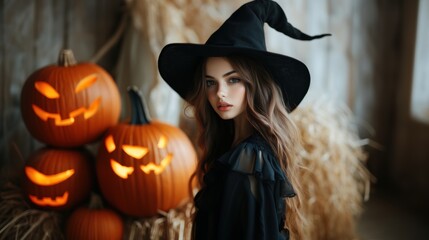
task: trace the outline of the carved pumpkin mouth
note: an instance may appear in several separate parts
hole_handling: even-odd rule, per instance
[[[45,186],[52,186],[60,183],[65,181],[74,175],[75,171],[72,169],[67,170],[63,172],[51,175],[47,175],[42,173],[38,171],[32,167],[25,167],[25,172],[28,178],[34,183],[38,185]],[[38,197],[30,194],[29,197],[32,202],[40,206],[49,206],[56,207],[61,206],[66,204],[68,200],[69,193],[66,191],[62,196],[58,196],[53,198],[47,197],[38,198]]]
[[[79,115],[83,115],[84,119],[88,119],[95,115],[101,103],[101,97],[99,97],[94,101],[93,101],[89,107],[89,108],[82,107],[72,111],[69,113],[69,117],[64,119],[61,118],[60,114],[54,113],[50,113],[33,104],[32,105],[33,110],[38,117],[44,121],[48,121],[48,119],[54,119],[56,127],[57,126],[67,126],[71,125],[75,122],[75,118],[79,116]]]
[[[39,206],[49,206],[56,207],[61,206],[66,204],[68,200],[69,193],[66,191],[62,196],[58,196],[54,198],[46,197],[39,198],[33,195],[29,195],[29,197],[31,201]]]
[[[174,155],[170,153],[158,164],[152,163],[152,162],[145,165],[144,164],[140,165],[140,168],[144,173],[149,174],[153,170],[154,174],[158,175],[163,172],[166,167],[170,164],[173,156]],[[121,165],[121,164],[116,161],[112,159],[110,159],[110,164],[113,171],[120,177],[124,179],[127,179],[129,175],[130,175],[134,172],[134,168]]]
[[[160,164],[149,163],[145,165],[140,165],[140,169],[147,174],[148,174],[152,171],[157,175],[161,173],[170,163],[172,159],[173,156],[170,152],[160,163]]]

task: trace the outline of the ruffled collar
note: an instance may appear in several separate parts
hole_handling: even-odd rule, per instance
[[[216,160],[217,163],[230,170],[247,174],[251,174],[262,180],[276,182],[281,181],[283,196],[290,197],[296,196],[291,184],[287,177],[281,168],[278,161],[269,145],[262,137],[257,134],[253,134],[247,138]],[[254,162],[249,164],[253,167],[248,168],[248,167],[243,168],[243,164],[240,163],[240,156],[243,152],[250,153]]]

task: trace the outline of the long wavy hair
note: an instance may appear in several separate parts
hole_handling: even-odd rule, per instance
[[[238,56],[228,56],[226,58],[241,77],[245,85],[247,106],[246,114],[249,122],[256,132],[260,134],[268,143],[276,155],[281,167],[294,187],[297,196],[285,200],[287,205],[286,226],[290,231],[291,239],[302,239],[303,218],[299,211],[301,200],[301,186],[298,178],[300,167],[298,152],[301,147],[300,135],[297,128],[290,118],[279,87],[272,79],[270,75],[260,63],[248,57]],[[199,128],[198,142],[201,152],[201,157],[196,170],[191,179],[191,183],[196,179],[200,186],[204,186],[203,177],[210,169],[214,161],[230,149],[234,136],[234,120],[223,120],[218,115],[207,100],[205,78],[206,58],[202,60],[196,71],[193,90],[189,100],[194,109],[194,115]]]

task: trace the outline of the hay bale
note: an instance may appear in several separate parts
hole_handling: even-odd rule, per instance
[[[192,228],[191,217],[193,209],[192,207],[192,203],[188,202],[183,206],[176,209],[173,209],[167,212],[162,212],[157,216],[149,218],[129,219],[126,222],[126,233],[124,239],[131,240],[135,239],[146,240],[183,240],[191,238],[191,232]]]
[[[64,239],[61,226],[63,218],[60,214],[52,211],[45,211],[34,209],[27,204],[20,188],[10,182],[2,184],[0,191],[0,240],[7,239],[17,239],[24,240],[28,239],[43,240],[59,240]]]
[[[67,213],[52,211],[47,211],[36,209],[29,205],[26,201],[21,189],[17,186],[9,182],[1,185],[0,194],[0,240],[18,239],[23,240],[58,240],[65,239],[63,226],[67,217]],[[192,204],[188,202],[181,207],[167,212],[160,212],[158,216],[147,218],[134,219],[123,215],[126,223],[126,231],[123,239],[156,240],[181,240],[190,239],[192,226],[191,222]]]
[[[341,107],[325,101],[321,101],[298,108],[293,112],[292,116],[301,133],[304,149],[299,153],[302,158],[303,169],[300,177],[304,192],[302,197],[303,201],[302,211],[307,222],[306,230],[310,239],[317,240],[327,239],[332,240],[340,240],[357,239],[355,231],[356,220],[361,213],[363,200],[368,197],[370,180],[371,176],[365,166],[367,156],[363,149],[364,145],[368,144],[368,140],[359,138],[357,125],[353,115],[346,107]]]

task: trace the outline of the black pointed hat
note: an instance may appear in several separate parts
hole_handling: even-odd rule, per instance
[[[192,89],[195,70],[201,60],[206,57],[233,56],[231,55],[247,56],[256,59],[263,64],[273,79],[280,87],[282,91],[284,100],[288,108],[288,111],[292,111],[302,101],[308,90],[310,82],[310,75],[308,70],[304,63],[291,57],[267,51],[265,43],[264,28],[264,23],[292,38],[300,40],[311,40],[330,35],[326,34],[310,36],[293,27],[288,21],[283,9],[276,2],[269,0],[256,0],[243,5],[230,16],[217,31],[212,34],[205,44],[177,43],[169,44],[164,47],[161,52],[158,61],[158,65],[159,71],[163,79],[183,98],[188,101]]]

